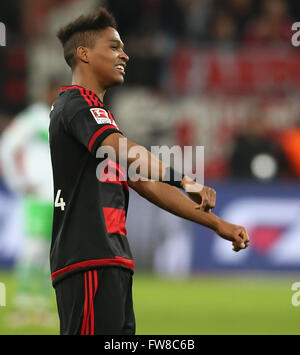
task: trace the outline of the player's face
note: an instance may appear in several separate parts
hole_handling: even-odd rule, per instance
[[[126,64],[129,58],[124,51],[124,45],[121,40],[118,32],[113,27],[109,27],[104,30],[102,30],[96,40],[93,48],[89,50],[89,62],[93,72],[96,76],[99,82],[103,87],[108,88],[118,84],[122,84],[124,80]]]

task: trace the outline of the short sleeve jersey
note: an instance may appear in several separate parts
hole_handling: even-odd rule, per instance
[[[122,134],[112,114],[104,105],[95,93],[82,87],[74,85],[62,88],[58,99],[54,102],[50,115],[49,137],[54,184],[54,211],[52,237],[50,256],[51,274],[53,285],[74,272],[110,265],[134,269],[134,263],[130,249],[125,225],[129,198],[129,190],[126,179],[120,177],[126,175],[126,170],[116,162],[106,159],[108,165],[114,165],[115,177],[110,174],[99,175],[99,164],[106,161],[97,158],[97,151],[106,137],[111,134],[118,133]]]

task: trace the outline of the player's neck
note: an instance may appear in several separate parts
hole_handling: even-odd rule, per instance
[[[103,103],[104,96],[106,91],[107,90],[102,87],[98,83],[93,76],[90,77],[86,75],[84,77],[75,71],[73,74],[72,79],[72,85],[77,85],[83,87],[96,93],[99,98]]]

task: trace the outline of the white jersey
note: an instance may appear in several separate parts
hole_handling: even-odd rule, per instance
[[[15,192],[25,194],[30,192],[30,195],[34,196],[43,200],[52,202],[53,188],[52,172],[48,134],[50,120],[49,117],[50,109],[45,103],[37,103],[30,106],[16,116],[14,120],[2,134],[0,142],[0,158],[2,175],[5,182],[8,187]]]

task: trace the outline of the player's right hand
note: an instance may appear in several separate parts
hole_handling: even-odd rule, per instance
[[[232,246],[233,246],[232,250],[236,252],[237,252],[248,247],[250,240],[247,232],[245,228],[244,227],[228,223],[224,221],[222,221],[218,226],[216,232],[216,233],[224,239],[225,239],[232,242]]]
[[[186,175],[183,179],[181,184],[183,188],[187,193],[189,195],[190,199],[197,203],[196,209],[199,209],[208,212],[215,207],[216,203],[216,191],[213,189],[209,187],[199,184],[188,177]]]

